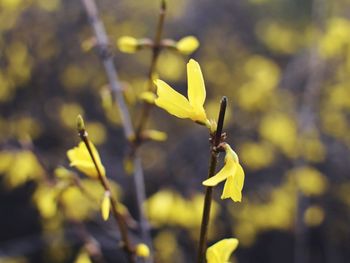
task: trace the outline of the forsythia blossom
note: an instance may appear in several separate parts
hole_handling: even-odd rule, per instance
[[[78,170],[90,177],[94,178],[98,178],[98,173],[86,146],[84,142],[80,142],[78,146],[79,147],[74,147],[74,148],[67,151],[67,155],[69,160],[70,160],[70,166],[76,167]],[[103,176],[105,176],[105,169],[102,163],[101,162],[99,154],[92,142],[89,141],[89,144],[97,164],[102,175]]]
[[[230,239],[224,239],[216,243],[207,249],[206,254],[207,263],[228,263],[230,257],[232,253],[237,247],[239,242],[237,239],[233,238],[228,238]]]
[[[221,198],[223,199],[230,198],[236,202],[240,202],[242,198],[242,190],[244,182],[244,172],[241,166],[237,155],[228,144],[225,144],[224,147],[226,155],[225,158],[225,164],[223,168],[214,176],[204,181],[202,185],[209,186],[215,186],[222,181],[226,180],[223,192]]]
[[[206,93],[205,86],[201,70],[199,64],[195,60],[191,59],[187,65],[188,89],[188,99],[181,94],[176,91],[163,81],[158,79],[154,82],[157,87],[157,93],[158,97],[155,99],[155,103],[157,106],[162,108],[171,114],[179,118],[188,118],[200,124],[205,125],[210,129],[210,121],[208,120],[203,106],[206,98]]]

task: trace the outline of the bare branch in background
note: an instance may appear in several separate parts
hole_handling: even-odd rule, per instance
[[[134,137],[134,130],[126,103],[124,99],[116,68],[111,54],[109,50],[109,42],[104,25],[103,24],[99,17],[97,8],[94,0],[81,0],[86,11],[87,15],[95,34],[97,41],[97,45],[102,62],[108,78],[110,89],[115,97],[115,101],[120,110],[125,137],[128,139]],[[143,170],[141,161],[136,152],[133,156],[134,176],[133,174],[135,191],[139,216],[140,228],[144,240],[150,247],[151,243],[151,239],[149,231],[149,225],[145,217],[143,208],[143,204],[146,198],[145,191]]]

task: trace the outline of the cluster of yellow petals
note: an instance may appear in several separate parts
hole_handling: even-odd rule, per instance
[[[225,144],[224,147],[226,155],[225,156],[225,165],[217,174],[203,182],[203,185],[208,186],[215,186],[222,181],[226,180],[224,188],[221,199],[231,198],[235,202],[240,202],[242,198],[242,191],[244,183],[244,172],[242,167],[239,162],[238,156],[237,155],[228,144]]]
[[[67,155],[69,160],[70,160],[70,166],[74,167],[86,175],[92,178],[98,178],[98,173],[92,159],[84,142],[80,142],[78,146],[71,149],[67,151]],[[105,176],[105,169],[102,163],[98,152],[92,142],[88,141],[93,155],[102,176]]]
[[[157,87],[157,96],[158,96],[155,100],[155,104],[165,110],[169,113],[179,118],[183,118],[184,119],[188,118],[200,124],[210,127],[210,122],[207,117],[203,106],[206,98],[206,93],[204,81],[200,66],[195,60],[191,59],[187,65],[188,89],[188,99],[181,94],[176,91],[163,81],[159,79],[154,82]]]
[[[221,240],[213,245],[207,249],[206,254],[207,263],[228,263],[231,255],[237,247],[239,242],[236,238],[227,238],[229,239],[225,239]]]

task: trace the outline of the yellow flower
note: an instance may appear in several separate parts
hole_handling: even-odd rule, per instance
[[[98,178],[98,173],[84,142],[80,142],[78,146],[79,147],[74,147],[74,148],[67,151],[67,155],[69,160],[70,160],[70,166],[74,167],[83,173],[90,177],[94,178]],[[101,162],[99,154],[92,142],[89,141],[89,144],[95,159],[100,171],[101,171],[102,176],[105,176],[105,169],[102,163]]]
[[[133,53],[137,51],[138,45],[138,40],[135,38],[128,36],[124,36],[120,38],[119,38],[117,42],[117,45],[120,51],[126,53]]]
[[[221,198],[223,199],[230,198],[236,202],[240,202],[242,198],[242,190],[244,182],[244,172],[242,167],[239,163],[238,156],[231,148],[227,143],[224,147],[226,153],[225,160],[225,164],[223,168],[214,176],[204,181],[202,185],[209,186],[215,186],[222,181],[226,180],[223,192]]]
[[[195,51],[199,46],[199,42],[196,37],[192,36],[186,36],[178,41],[176,45],[177,50],[182,53],[186,55],[188,55]]]
[[[224,239],[216,243],[207,249],[206,254],[207,263],[228,263],[230,257],[232,253],[237,247],[239,242],[237,239],[233,238],[228,238],[230,239]]]
[[[201,70],[199,64],[195,60],[191,59],[187,65],[188,89],[188,99],[173,89],[166,83],[159,79],[154,82],[157,87],[157,94],[158,96],[155,100],[155,104],[168,112],[176,117],[185,119],[188,118],[200,124],[210,127],[210,123],[206,116],[206,114],[203,106],[206,97],[206,93],[205,86]]]

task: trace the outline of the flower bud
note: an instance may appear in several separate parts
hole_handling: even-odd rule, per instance
[[[179,52],[183,54],[188,55],[194,52],[199,46],[199,42],[197,38],[193,36],[188,36],[183,38],[177,42],[176,47]]]
[[[85,126],[84,121],[81,115],[79,114],[77,117],[77,128],[78,132],[80,132],[84,130],[85,130]]]
[[[117,45],[120,51],[126,53],[133,53],[137,51],[138,47],[138,40],[135,38],[128,36],[124,36],[120,38],[119,38],[117,42]]]
[[[141,243],[136,246],[136,251],[135,251],[137,256],[145,258],[148,258],[150,255],[150,251],[147,245],[143,243]]]
[[[108,220],[110,212],[110,207],[111,203],[110,198],[110,194],[109,192],[105,192],[104,197],[101,204],[101,212],[102,216],[105,221]]]

